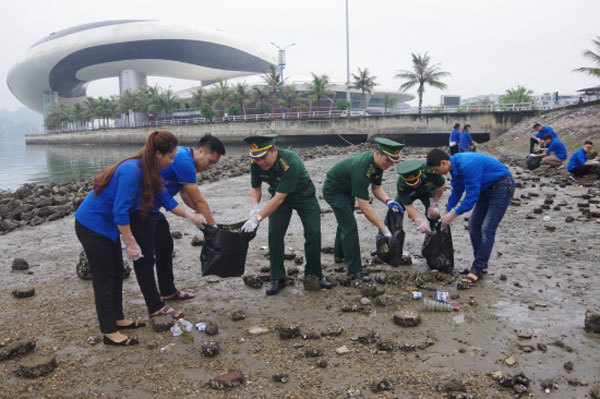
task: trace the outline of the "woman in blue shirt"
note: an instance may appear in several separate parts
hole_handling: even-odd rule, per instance
[[[477,148],[477,144],[472,138],[470,132],[470,126],[469,124],[465,124],[463,128],[463,132],[460,135],[459,141],[458,144],[459,152],[468,152],[469,150],[469,146],[472,145]]]
[[[123,334],[118,330],[142,327],[144,323],[134,322],[124,317],[122,305],[122,278],[123,268],[120,233],[126,246],[127,258],[135,260],[142,256],[141,250],[131,232],[129,220],[129,213],[137,209],[144,214],[153,209],[153,199],[156,194],[161,205],[179,215],[197,219],[194,215],[190,215],[171,198],[164,190],[160,171],[173,162],[177,147],[177,138],[166,129],[149,134],[143,150],[103,170],[93,181],[93,189],[75,212],[75,230],[89,260],[97,312],[101,331],[104,335],[103,342],[108,345],[128,346],[138,344],[137,340]]]
[[[450,154],[453,155],[459,152],[458,143],[460,139],[461,133],[459,129],[460,129],[460,125],[459,123],[455,123],[454,127],[450,135],[449,142],[449,144]]]

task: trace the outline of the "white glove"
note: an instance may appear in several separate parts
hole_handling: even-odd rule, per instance
[[[143,257],[141,249],[132,234],[126,234],[121,236],[122,237],[126,247],[127,258],[131,260],[136,261]]]
[[[257,214],[260,210],[261,209],[260,204],[256,203],[257,204],[252,205],[249,215],[249,218],[251,218]]]
[[[600,161],[596,160],[592,160],[594,161],[591,161],[591,164],[595,166],[599,166],[600,165]]]
[[[185,217],[186,218],[190,220],[197,227],[201,227],[202,225],[207,223],[206,218],[201,214],[197,213],[193,213],[188,210],[186,210]]]
[[[440,220],[442,227],[444,227],[448,226],[456,219],[457,215],[454,210],[453,210],[442,216],[442,217]]]
[[[431,232],[430,224],[422,219],[416,219],[415,222],[417,223],[418,227],[420,233],[427,233]]]
[[[473,141],[473,145],[476,149],[478,147],[478,143],[474,142]]]
[[[260,223],[257,219],[256,216],[252,216],[251,218],[246,221],[242,227],[241,231],[244,232],[252,232],[256,231]]]
[[[450,142],[449,143],[450,148],[451,147],[456,145],[457,143],[453,141],[452,141]]]
[[[392,234],[387,226],[383,229],[379,232],[387,238],[392,238]]]
[[[438,217],[439,216],[439,212],[438,203],[436,202],[434,202],[429,208],[428,210],[427,217],[431,219],[434,219]]]

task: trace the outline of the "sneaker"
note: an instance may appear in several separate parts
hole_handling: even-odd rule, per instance
[[[564,163],[556,167],[557,170],[564,168]]]
[[[578,181],[578,178],[571,174],[570,176],[569,174],[569,179],[573,180],[574,181]]]

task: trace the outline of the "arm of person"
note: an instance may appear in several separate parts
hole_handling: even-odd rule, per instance
[[[447,203],[446,212],[451,210],[457,205],[465,190],[464,182],[460,179],[457,178],[452,180],[452,190]]]
[[[410,219],[414,221],[415,220],[420,219],[418,212],[413,205],[404,205],[405,211],[408,215]]]
[[[202,195],[198,186],[194,183],[195,184],[184,184],[181,193],[181,198],[189,207],[193,209],[198,213],[202,214],[206,218],[207,224],[213,226],[215,222],[209,206],[207,202]]]
[[[361,211],[368,221],[380,230],[382,230],[386,228],[385,224],[381,221],[370,204],[368,200],[360,199],[362,198],[357,198],[358,205]]]
[[[261,216],[261,220],[265,219],[278,209],[278,207],[282,204],[285,199],[287,195],[286,193],[282,193],[276,192],[275,194],[267,203],[257,214]]]
[[[384,192],[382,187],[381,185],[371,184],[371,189],[374,196],[383,203],[387,205],[387,201],[389,201],[390,197]]]
[[[539,145],[541,141],[541,140],[536,134],[538,133],[533,133],[535,134],[532,134],[531,138],[532,138],[538,142]]]
[[[440,200],[444,192],[446,187],[445,184],[443,184],[437,188],[434,194],[433,201],[433,203],[438,203]]]
[[[464,179],[465,181],[465,197],[460,204],[455,210],[456,215],[460,215],[471,210],[479,198],[479,196],[481,189],[481,182],[483,173],[483,169],[481,165],[477,165],[477,166],[469,168],[465,173]]]

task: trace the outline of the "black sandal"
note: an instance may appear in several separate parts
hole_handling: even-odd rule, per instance
[[[137,339],[130,337],[123,341],[119,342],[114,341],[107,337],[108,336],[103,336],[103,342],[105,345],[122,346],[130,346],[139,344],[139,342]]]
[[[467,274],[471,273],[471,268],[465,268],[460,271],[459,270],[459,274],[464,275],[469,275]],[[483,269],[482,272],[482,274],[488,274],[488,269]]]
[[[460,290],[465,290],[475,286],[477,282],[481,279],[481,275],[477,275],[476,273],[469,273],[476,277],[476,278],[472,277],[468,275],[460,280],[457,284],[457,289]]]
[[[187,292],[183,292],[183,296],[181,296],[182,292],[183,291],[177,290],[172,294],[165,297],[165,296],[162,297],[163,301],[169,300],[180,301],[187,300],[195,298],[195,295]]]
[[[123,326],[117,325],[117,330],[131,329],[135,329],[145,327],[146,325],[145,323],[141,322],[138,320],[135,321],[128,325]]]

